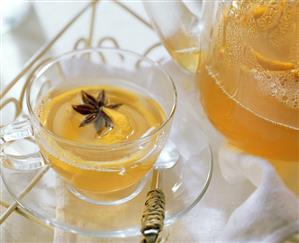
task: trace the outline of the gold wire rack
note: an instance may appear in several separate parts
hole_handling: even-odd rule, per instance
[[[6,108],[10,106],[10,112],[14,109],[13,120],[17,119],[25,110],[25,105],[24,98],[26,89],[29,83],[30,77],[44,62],[49,60],[52,56],[51,52],[54,45],[58,43],[82,17],[84,15],[88,17],[88,30],[84,37],[78,36],[74,41],[73,45],[70,45],[73,50],[85,48],[100,47],[108,44],[113,47],[120,47],[118,40],[113,36],[100,36],[97,41],[95,34],[97,29],[97,14],[99,6],[105,1],[98,0],[94,0],[89,2],[58,31],[56,35],[46,43],[27,61],[22,70],[18,73],[14,79],[9,82],[6,86],[1,88],[0,93],[0,111],[3,115]],[[0,206],[5,209],[4,213],[0,216],[0,225],[7,219],[10,214],[14,212],[28,219],[50,228],[50,227],[38,219],[24,211],[22,208],[18,207],[18,203],[15,201],[10,204],[0,200]],[[109,3],[119,8],[136,21],[143,25],[147,30],[153,32],[153,28],[150,23],[123,2],[115,0],[111,0]],[[25,196],[37,183],[43,175],[49,168],[49,166],[45,166],[22,191],[18,197],[20,198]],[[141,54],[145,56],[150,56],[157,48],[163,48],[159,40],[146,47]],[[11,90],[18,86],[19,93],[17,97],[10,95]],[[11,104],[15,108],[11,110]],[[159,60],[164,59],[161,56]]]

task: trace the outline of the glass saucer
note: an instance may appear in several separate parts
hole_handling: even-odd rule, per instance
[[[38,169],[24,170],[18,170],[6,167],[4,162],[1,166],[1,175],[4,183],[11,194],[19,203],[22,208],[29,213],[35,216],[45,223],[65,231],[92,237],[108,238],[136,236],[140,234],[140,225],[141,217],[147,192],[150,190],[150,176],[142,191],[133,199],[120,205],[103,206],[91,204],[85,201],[81,200],[68,190],[68,186],[61,180],[54,170],[50,168],[33,188],[23,198],[17,199],[26,186],[43,167]],[[178,108],[170,134],[170,138],[175,145],[179,155],[179,159],[175,166],[171,168],[162,170],[161,184],[161,188],[164,192],[166,197],[166,212],[165,225],[170,225],[190,210],[198,203],[205,193],[210,182],[213,166],[211,149],[198,123],[190,114],[183,113],[187,110]]]

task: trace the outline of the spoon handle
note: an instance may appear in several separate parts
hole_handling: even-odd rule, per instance
[[[154,243],[158,242],[159,233],[162,231],[164,225],[165,211],[165,196],[163,192],[159,187],[159,178],[160,174],[158,170],[154,170],[152,180],[152,189],[148,192],[142,217],[141,224],[142,225],[141,232],[145,238],[141,241],[144,243]]]

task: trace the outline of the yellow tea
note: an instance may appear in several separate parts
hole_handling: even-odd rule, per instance
[[[203,56],[202,64],[199,68],[199,84],[202,96],[203,105],[212,123],[236,146],[248,152],[274,160],[299,161],[299,110],[298,102],[299,74],[298,57],[299,46],[297,51],[290,47],[298,45],[298,29],[284,29],[286,24],[292,23],[299,25],[299,19],[297,15],[299,8],[299,4],[295,2],[276,1],[275,4],[245,1],[240,1],[237,5],[224,12],[222,19],[216,26],[211,45],[212,54],[208,53]],[[274,18],[278,14],[282,16],[278,19]],[[265,22],[269,17],[271,21]]]
[[[175,61],[180,65],[189,71],[193,73],[197,71],[198,66],[200,62],[200,55],[201,53],[199,47],[195,47],[200,44],[198,42],[198,38],[194,37],[188,36],[186,32],[181,31],[174,34],[170,37],[171,38],[165,40],[165,46]]]
[[[163,111],[159,104],[153,99],[148,96],[141,93],[111,86],[93,86],[89,87],[82,87],[61,92],[52,92],[39,108],[38,111],[40,120],[43,126],[59,137],[81,144],[86,147],[75,147],[62,141],[61,143],[51,141],[51,138],[47,141],[39,140],[43,152],[55,170],[66,180],[77,189],[88,192],[103,193],[115,191],[127,188],[138,183],[145,174],[150,170],[158,155],[159,150],[155,149],[155,139],[139,144],[133,144],[134,141],[147,135],[152,131],[163,123],[165,116]],[[104,90],[105,92],[105,99],[107,103],[106,107],[102,106],[102,110],[111,120],[112,127],[105,127],[100,133],[93,122],[80,127],[85,116],[77,112],[73,107],[82,104],[82,91],[93,97],[97,97]],[[99,149],[91,149],[98,145]],[[119,147],[112,147],[119,143]],[[124,145],[128,142],[128,146]],[[110,150],[108,146],[112,146]]]

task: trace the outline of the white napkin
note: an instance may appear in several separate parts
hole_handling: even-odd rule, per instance
[[[226,147],[222,147],[219,153],[219,161],[224,177],[228,179],[228,182],[239,183],[235,176],[241,173],[258,188],[251,194],[246,201],[232,213],[223,231],[219,237],[223,241],[235,241],[242,242],[246,241],[273,242],[278,242],[282,240],[287,236],[299,230],[299,207],[298,200],[293,193],[287,190],[273,168],[264,160],[238,152]],[[233,168],[227,166],[234,163]]]
[[[295,195],[287,189],[271,165],[265,160],[236,151],[228,146],[220,139],[218,134],[205,119],[198,103],[197,94],[192,76],[185,73],[172,63],[169,62],[164,65],[165,69],[171,74],[175,81],[179,92],[179,99],[185,99],[185,108],[191,110],[195,115],[197,120],[200,121],[204,130],[209,129],[211,142],[214,147],[215,164],[211,184],[206,194],[196,207],[178,222],[166,229],[168,236],[168,242],[268,242],[279,242],[299,230],[299,202]],[[106,240],[100,239],[93,239],[63,232],[55,229],[54,242],[139,242],[138,238]]]
[[[178,224],[173,227],[170,231],[170,242],[263,242],[268,243],[280,242],[286,238],[299,230],[299,207],[298,200],[294,194],[286,188],[270,164],[265,160],[236,151],[225,145],[222,145],[219,151],[218,161],[221,169],[216,168],[218,178],[214,177],[211,187],[206,196],[193,211]],[[255,188],[252,192],[248,186],[248,181],[252,182]],[[235,209],[230,208],[235,204]],[[183,230],[179,230],[183,225]],[[238,201],[242,203],[237,205]],[[218,201],[215,206],[215,201]]]

